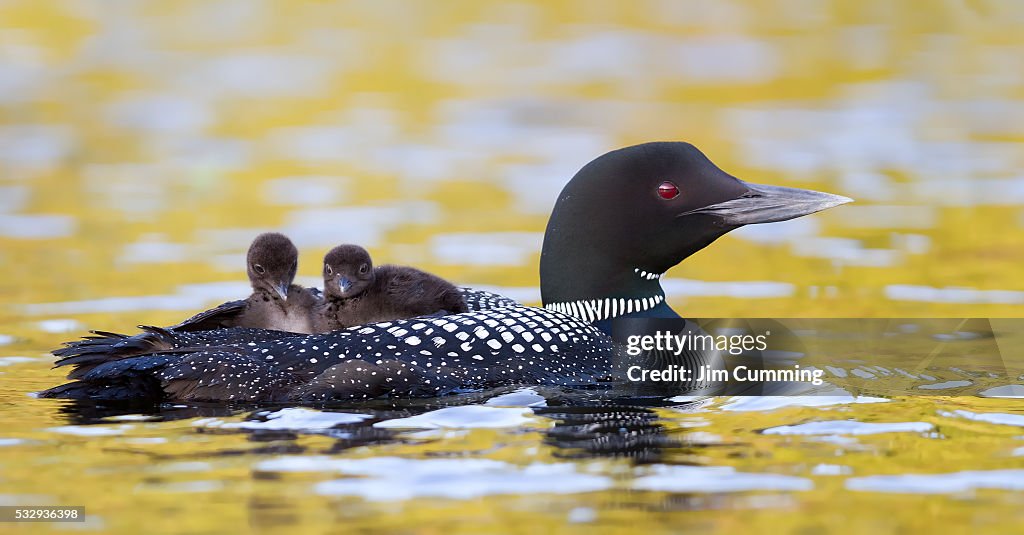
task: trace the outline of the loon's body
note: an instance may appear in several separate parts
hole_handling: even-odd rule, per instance
[[[70,375],[79,380],[41,393],[46,397],[267,402],[326,401],[383,396],[429,396],[514,384],[591,385],[608,377],[616,354],[608,331],[610,319],[624,317],[679,317],[666,303],[658,275],[729,231],[745,224],[789,220],[850,201],[844,197],[804,190],[747,184],[721,171],[693,146],[683,143],[650,143],[613,151],[589,163],[565,186],[554,207],[541,254],[541,290],[545,308],[525,307],[491,294],[462,290],[471,311],[442,317],[399,320],[353,327],[345,330],[308,336],[237,329],[191,334],[154,329],[134,337],[110,336],[111,346],[157,343],[176,347],[175,351],[129,356],[93,352],[87,357],[69,355],[57,365],[73,364],[84,370]]]
[[[374,266],[369,254],[364,248],[354,245],[341,245],[329,251],[324,259],[324,300],[314,310],[314,327],[316,332],[328,332],[358,325],[429,315],[450,315],[468,311],[465,299],[455,286],[444,279],[411,267],[390,265]]]

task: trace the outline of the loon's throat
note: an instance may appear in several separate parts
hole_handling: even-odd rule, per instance
[[[619,317],[636,315],[645,316],[652,315],[655,310],[665,306],[665,295],[660,284],[661,273],[654,273],[638,267],[625,268],[621,267],[606,270],[607,275],[603,275],[599,269],[576,269],[577,277],[566,280],[564,285],[546,287],[549,295],[545,295],[544,308],[571,315],[592,323]]]
[[[544,308],[571,315],[589,322],[593,322],[633,314],[645,312],[653,309],[664,303],[665,297],[663,293],[642,297],[615,297],[577,300],[544,304]]]

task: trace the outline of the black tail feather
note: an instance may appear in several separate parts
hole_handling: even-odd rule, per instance
[[[177,351],[197,352],[212,346],[229,346],[233,344],[277,340],[300,335],[294,333],[266,330],[234,328],[200,332],[178,332],[170,329],[153,326],[139,325],[143,332],[132,336],[104,331],[91,331],[94,335],[75,341],[66,343],[64,347],[54,350],[53,354],[58,357],[54,367],[74,366],[67,376],[70,379],[84,378],[99,366],[109,363],[142,356]]]
[[[174,349],[180,346],[172,332],[158,327],[142,326],[144,332],[134,336],[128,336],[116,333],[109,333],[101,331],[94,331],[98,336],[88,337],[82,340],[68,343],[66,347],[53,351],[54,355],[60,357],[55,363],[55,367],[72,366],[76,367],[66,377],[73,379],[83,377],[96,367],[104,363]]]
[[[116,401],[158,401],[165,398],[159,379],[151,374],[152,370],[169,362],[172,356],[139,357],[99,363],[91,366],[89,372],[80,374],[77,381],[58,386],[39,393],[39,397],[50,398],[90,399]]]
[[[88,399],[99,401],[119,401],[137,403],[142,403],[147,401],[156,402],[164,398],[158,386],[147,378],[132,378],[124,377],[114,381],[98,383],[77,381],[68,383],[40,392],[38,396],[44,398],[73,399],[81,400]]]

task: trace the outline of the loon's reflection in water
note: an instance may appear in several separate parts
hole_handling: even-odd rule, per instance
[[[68,419],[68,424],[79,425],[89,425],[110,423],[127,419],[134,420],[136,415],[145,417],[146,421],[165,422],[193,418],[227,417],[239,413],[240,407],[236,405],[214,404],[162,404],[142,402],[118,402],[83,400],[62,400],[58,413]]]
[[[602,406],[559,406],[536,409],[534,413],[554,420],[556,424],[546,431],[545,444],[559,448],[556,456],[568,458],[595,457],[623,457],[646,463],[660,460],[662,450],[667,447],[678,447],[680,443],[666,435],[664,426],[658,423],[658,416],[653,410],[642,407],[618,405]]]
[[[498,407],[486,404],[487,400],[516,389],[501,389],[485,392],[422,400],[379,400],[350,404],[315,407],[308,410],[365,415],[365,419],[323,427],[304,428],[301,423],[293,427],[260,426],[285,407],[203,404],[148,405],[99,403],[84,401],[67,401],[61,408],[61,413],[74,425],[108,424],[129,421],[163,422],[197,418],[194,433],[246,433],[251,442],[269,443],[295,441],[302,435],[314,434],[336,439],[328,449],[315,452],[331,454],[362,446],[381,444],[420,443],[443,439],[443,434],[416,433],[416,429],[393,429],[373,424],[403,418],[408,418],[454,407]],[[527,391],[537,400],[533,408],[519,407],[525,413],[551,420],[552,426],[543,425],[544,443],[557,448],[555,455],[564,458],[609,457],[633,459],[641,464],[661,460],[662,450],[691,447],[666,431],[653,407],[667,405],[663,398],[604,398],[606,392],[545,388],[538,388]],[[198,425],[207,420],[233,419],[240,414],[245,414],[243,422],[253,425],[237,426]],[[467,423],[467,427],[492,427],[485,414],[482,420]],[[285,448],[289,454],[301,452]],[[673,405],[685,410],[686,405]]]

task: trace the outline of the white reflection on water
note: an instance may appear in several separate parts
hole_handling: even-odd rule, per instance
[[[163,444],[169,441],[166,437],[129,437],[122,440],[125,444],[142,445]]]
[[[800,424],[779,426],[765,429],[763,433],[769,435],[867,435],[883,433],[904,432],[922,433],[932,430],[934,425],[924,422],[902,422],[888,423],[862,422],[851,420],[840,420],[836,421],[819,421]]]
[[[77,141],[73,130],[68,126],[33,124],[0,125],[0,163],[13,172],[6,172],[4,178],[19,178],[55,168],[71,155],[76,147]],[[0,79],[0,89],[2,89],[2,79]]]
[[[465,405],[445,408],[405,418],[400,418],[378,422],[372,425],[379,428],[401,429],[405,428],[422,429],[455,428],[461,429],[472,428],[490,428],[515,427],[527,424],[533,421],[533,411],[528,408],[510,408],[476,405]]]
[[[908,234],[891,234],[891,248],[873,248],[865,247],[862,241],[857,239],[819,236],[820,225],[815,218],[791,220],[781,224],[767,224],[746,226],[732,232],[731,235],[760,245],[787,245],[795,255],[814,258],[827,258],[846,265],[878,267],[886,267],[895,265],[903,261],[906,254],[924,254],[930,249],[931,241],[927,236]],[[921,228],[922,221],[911,224],[918,215],[904,219],[905,225],[886,226],[885,228]],[[845,226],[864,227],[870,224],[859,223]],[[859,217],[850,217],[846,221],[864,221]],[[881,207],[891,209],[898,211],[897,207]]]
[[[178,95],[165,95],[149,93],[139,93],[124,96],[108,105],[106,110],[107,120],[110,124],[124,129],[161,133],[198,133],[213,121],[213,112],[207,104],[194,99]]]
[[[655,465],[650,469],[653,473],[636,479],[631,487],[641,490],[702,493],[751,491],[758,490],[804,491],[813,489],[814,485],[811,480],[799,477],[766,473],[753,473],[737,472],[733,467],[719,466],[691,466]]]
[[[86,195],[86,201],[104,209],[127,215],[146,218],[155,217],[164,211],[172,199],[171,191],[173,185],[180,179],[175,177],[176,170],[162,161],[151,163],[120,162],[114,163],[94,163],[86,162],[77,170]]]
[[[116,426],[109,426],[91,425],[85,426],[73,425],[52,427],[45,430],[56,433],[88,437],[113,436],[124,434],[126,431],[135,427],[130,424],[123,424]]]
[[[267,181],[263,183],[264,201],[270,204],[312,206],[336,203],[344,199],[343,189],[351,184],[351,180],[346,177],[332,176],[288,176]]]
[[[33,101],[38,98],[38,90],[52,79],[52,74],[45,59],[49,52],[31,39],[18,39],[18,33],[11,31],[5,31],[4,53],[0,60],[0,103],[7,104],[20,104]]]
[[[929,229],[934,227],[939,219],[938,208],[933,206],[877,205],[858,205],[854,204],[837,211],[832,217],[841,221],[844,226],[853,228],[894,229]]]
[[[179,263],[192,260],[196,254],[194,247],[188,244],[165,242],[163,236],[157,235],[141,236],[140,241],[125,245],[117,259],[118,263],[134,264],[139,263]]]
[[[60,319],[52,319],[40,321],[36,323],[37,328],[45,332],[52,333],[67,333],[81,330],[83,326],[82,323],[77,320],[68,318],[62,318]]]
[[[859,368],[850,369],[850,373],[858,377],[865,379],[875,379],[877,378],[876,374],[871,371]]]
[[[717,296],[749,299],[764,298],[782,298],[792,296],[795,292],[795,285],[788,283],[769,281],[703,281],[690,279],[672,278],[663,278],[661,283],[666,295],[671,297],[678,296],[703,297]]]
[[[982,488],[991,489],[1024,490],[1024,470],[990,470],[988,471],[965,471],[941,474],[882,475],[851,478],[846,481],[845,485],[847,489],[858,491],[933,494],[960,493]]]
[[[118,261],[126,263],[154,263],[205,262],[227,271],[244,271],[245,252],[253,239],[262,232],[277,231],[288,235],[300,250],[315,248],[326,249],[342,243],[356,243],[369,247],[382,243],[389,232],[405,224],[432,224],[439,218],[440,210],[435,203],[424,201],[398,201],[370,205],[331,207],[306,207],[290,212],[282,226],[275,228],[265,227],[204,229],[195,234],[195,243],[168,242],[166,236],[157,233],[141,235],[137,242],[127,244],[118,256]],[[271,183],[271,188],[293,188],[293,196],[283,198],[282,203],[301,202],[311,196],[330,197],[332,190],[340,195],[341,185],[322,177],[294,177]],[[136,299],[157,299],[157,309],[179,309],[182,305],[169,301],[163,296],[136,297]],[[232,295],[217,294],[223,297],[238,298],[249,293],[247,286],[238,286],[239,291]],[[137,305],[126,305],[125,310],[135,310]],[[144,205],[148,202],[145,196],[139,201]],[[301,181],[300,187],[296,187],[295,180]]]
[[[942,288],[920,285],[894,284],[885,286],[885,297],[891,300],[963,304],[1024,304],[1024,291],[1006,290],[985,290],[957,287],[946,287]]]
[[[21,356],[8,356],[4,357],[0,357],[0,367],[3,367],[12,365],[32,363],[46,362],[50,361],[48,357],[35,357],[37,358]]]
[[[484,90],[488,87],[516,88],[562,82],[567,79],[579,84],[612,83],[628,94],[639,92],[654,81],[684,80],[693,85],[726,83],[742,85],[763,82],[777,77],[781,67],[778,48],[765,41],[740,35],[718,35],[683,37],[607,28],[595,33],[585,26],[577,27],[570,37],[545,41],[525,39],[519,26],[490,23],[470,26],[461,36],[436,40],[423,47],[420,61],[422,74],[431,79]]]
[[[27,186],[11,186],[5,185],[0,187],[0,213],[15,211],[22,208],[29,199],[31,191]]]
[[[219,480],[192,480],[194,481],[149,482],[145,482],[135,487],[135,491],[165,492],[172,493],[197,493],[216,492],[222,490],[224,486],[224,482]]]
[[[722,410],[733,411],[767,411],[790,407],[825,407],[848,404],[877,403],[885,403],[890,401],[889,399],[866,396],[854,396],[839,388],[834,388],[819,395],[785,396],[754,396],[730,398],[728,402],[722,406]]]
[[[207,418],[194,421],[192,426],[226,429],[267,430],[311,430],[328,429],[339,425],[357,423],[373,417],[369,415],[356,413],[326,412],[297,407],[295,408],[284,408],[277,411],[262,411],[255,414],[263,420],[248,420],[240,422],[226,422],[217,418]]]
[[[792,176],[804,176],[836,171],[854,175],[896,169],[912,179],[906,184],[876,174],[873,181],[858,180],[850,186],[864,188],[874,184],[875,191],[860,191],[875,200],[912,199],[923,195],[942,204],[1003,204],[1015,198],[999,200],[991,193],[1002,190],[970,187],[978,179],[1003,179],[993,175],[1015,167],[1017,149],[1013,143],[959,141],[971,133],[983,134],[988,123],[973,121],[977,108],[969,101],[948,101],[936,96],[934,88],[922,81],[888,81],[839,87],[841,94],[829,102],[766,102],[734,109],[725,115],[733,137],[742,145],[739,151],[751,166],[783,171]],[[955,142],[924,135],[932,131],[936,121],[956,125],[963,130]],[[1022,106],[1014,100],[990,102],[992,108],[1018,115]],[[1015,188],[1010,181],[998,185]],[[1020,133],[1020,123],[1011,130]]]
[[[826,476],[830,476],[847,475],[852,473],[852,468],[844,465],[828,464],[823,463],[815,465],[811,472],[813,475]]]
[[[938,383],[926,384],[917,386],[917,388],[927,390],[940,390],[965,387],[974,384],[970,381],[964,380],[952,380]]]
[[[155,310],[178,310],[189,311],[200,310],[211,302],[242,298],[252,292],[249,285],[243,282],[217,282],[213,283],[190,284],[178,286],[176,294],[162,295],[113,297],[87,300],[30,304],[22,305],[17,308],[26,315],[82,314],[104,312],[110,313]],[[49,320],[40,323],[40,328],[44,329],[61,324],[51,322],[69,320]],[[80,325],[76,324],[72,327],[61,327],[60,333],[80,329]]]
[[[310,208],[291,212],[286,219],[285,223],[279,231],[289,236],[299,249],[310,247],[331,247],[344,243],[356,243],[368,247],[382,243],[387,233],[405,224],[435,224],[440,217],[441,211],[436,203],[425,201],[401,201],[374,205],[351,206],[334,208]]]
[[[772,245],[794,243],[818,235],[821,230],[821,224],[818,218],[812,217],[806,217],[779,223],[770,223],[744,226],[730,232],[729,236],[746,240],[755,243]]]
[[[987,389],[977,394],[982,397],[1005,398],[1024,398],[1024,385],[1014,384],[1012,385],[1005,385]]]
[[[271,153],[290,159],[315,163],[334,162],[344,162],[356,159],[359,154],[358,132],[346,127],[324,126],[310,126],[308,127],[291,127],[275,129],[269,133],[265,145]]]
[[[159,421],[160,417],[154,415],[138,414],[126,414],[122,415],[115,415],[103,418],[103,421],[123,422],[138,421]]]
[[[449,233],[435,234],[431,239],[431,251],[436,260],[442,264],[465,265],[507,265],[516,266],[528,264],[534,255],[540,250],[544,234],[533,232],[492,232],[490,233]]]
[[[826,237],[810,237],[790,242],[792,253],[799,256],[818,258],[826,258],[836,260],[846,265],[856,266],[885,267],[896,265],[903,257],[902,252],[896,250],[864,247],[863,243],[859,240],[850,238]]]
[[[186,71],[180,73],[177,83],[182,91],[202,94],[206,96],[227,98],[248,97],[262,98],[273,97],[312,97],[324,94],[329,88],[330,76],[342,70],[344,64],[338,56],[331,57],[275,52],[245,52],[217,56],[190,63]]]
[[[840,378],[844,378],[848,376],[847,370],[840,368],[826,365],[825,368],[827,370],[835,376]]]
[[[512,392],[496,396],[486,401],[484,405],[503,407],[545,407],[547,403],[546,399],[531,388],[522,388]]]
[[[362,479],[343,479],[320,483],[315,486],[315,493],[326,495],[358,495],[370,500],[385,500],[408,499],[420,496],[430,496],[457,499],[470,499],[488,495],[509,494],[529,495],[536,494],[569,494],[605,490],[613,484],[609,477],[579,473],[571,463],[554,464],[534,463],[521,468],[505,463],[501,466],[485,467],[476,465],[462,466],[468,460],[454,460],[459,465],[445,466],[439,471],[437,466],[422,467],[424,463],[439,463],[444,459],[419,460],[402,460],[398,466],[389,466],[388,458],[357,460],[352,473],[369,477]]]
[[[1019,426],[1024,427],[1024,415],[1017,414],[997,413],[977,413],[965,410],[955,410],[951,412],[941,411],[938,414],[948,417],[960,417],[970,420],[983,422],[1000,425]]]
[[[71,216],[56,214],[0,214],[0,236],[21,239],[49,239],[65,237],[73,234],[77,226],[76,219]]]
[[[575,465],[567,463],[557,464],[536,463],[520,467],[505,462],[486,459],[413,459],[394,457],[378,457],[358,459],[335,458],[320,456],[287,456],[257,463],[253,470],[269,472],[336,472],[357,477],[319,483],[314,488],[318,494],[360,496],[366,499],[384,501],[403,500],[419,497],[438,497],[454,499],[468,499],[497,494],[528,494],[547,493],[562,494],[597,491],[611,487],[612,479],[602,476],[580,473]]]

